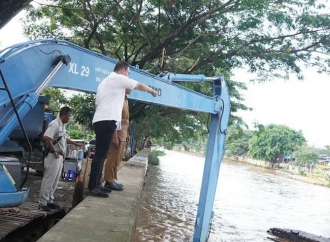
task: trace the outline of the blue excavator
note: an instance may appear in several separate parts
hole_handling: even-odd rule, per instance
[[[46,102],[40,95],[45,87],[55,87],[91,93],[95,93],[99,84],[114,68],[117,61],[101,54],[81,47],[67,41],[55,39],[46,39],[26,42],[15,45],[0,51],[0,167],[0,207],[17,206],[26,200],[29,190],[20,186],[20,177],[13,175],[15,169],[11,170],[7,167],[16,167],[12,164],[22,163],[22,158],[26,162],[32,162],[33,157],[40,157],[35,153],[41,152],[41,147],[34,144],[40,141],[43,128],[52,118],[46,115],[43,107]],[[193,241],[206,241],[208,236],[213,215],[213,206],[220,167],[224,151],[225,138],[230,114],[230,100],[227,86],[223,77],[207,77],[201,75],[178,74],[166,72],[155,75],[132,66],[130,77],[148,85],[158,92],[158,97],[154,98],[143,92],[134,91],[127,97],[134,100],[188,110],[209,113],[211,117],[211,121],[201,189],[195,226]],[[213,96],[209,96],[193,91],[178,84],[177,82],[204,82],[209,81],[213,83]]]

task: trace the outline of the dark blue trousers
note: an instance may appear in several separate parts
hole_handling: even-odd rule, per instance
[[[93,125],[96,136],[96,141],[95,154],[92,161],[91,166],[90,178],[89,180],[88,189],[92,190],[93,189],[99,187],[102,174],[103,166],[108,153],[113,136],[114,133],[116,129],[116,121],[112,120],[110,121],[106,120],[108,121],[103,121],[95,122]]]

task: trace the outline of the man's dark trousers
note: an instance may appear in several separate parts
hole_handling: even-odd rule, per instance
[[[102,174],[102,173],[104,162],[107,156],[114,132],[116,129],[116,121],[112,120],[111,121],[107,120],[103,121],[95,122],[93,125],[96,136],[96,141],[95,154],[92,161],[91,166],[90,178],[89,180],[88,189],[92,190],[93,189],[99,187]]]

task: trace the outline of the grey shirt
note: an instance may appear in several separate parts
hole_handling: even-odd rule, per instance
[[[60,118],[58,117],[50,123],[47,129],[44,134],[44,136],[46,136],[52,139],[53,142],[59,138],[60,137],[62,137],[54,146],[56,150],[60,152],[61,154],[65,154],[66,148],[66,142],[67,136],[65,127]]]

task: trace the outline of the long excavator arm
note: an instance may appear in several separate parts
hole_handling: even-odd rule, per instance
[[[9,94],[17,107],[19,117],[23,118],[36,103],[40,94],[45,87],[56,87],[92,93],[96,92],[98,85],[114,68],[117,61],[96,52],[91,51],[66,41],[53,39],[48,39],[28,42],[12,46],[0,52],[0,68],[1,78],[6,85],[0,88],[7,91],[8,95],[0,94],[0,111],[3,115],[0,119],[0,147],[18,124],[18,119],[15,115],[8,96]],[[206,241],[212,216],[212,211],[219,171],[224,149],[226,131],[230,112],[230,103],[228,89],[223,77],[206,77],[202,75],[191,75],[167,73],[162,73],[157,76],[135,67],[131,67],[131,78],[148,85],[158,92],[158,97],[155,98],[145,92],[134,91],[129,95],[130,99],[182,109],[211,113],[211,126],[206,155],[204,171],[195,228],[194,241]],[[177,84],[176,81],[202,82],[207,81],[212,81],[214,94],[210,97],[193,91]]]
[[[41,86],[40,82],[45,80],[57,64],[62,62],[68,68],[63,68],[57,71],[47,86],[56,87],[94,93],[96,92],[98,84],[112,71],[117,61],[100,54],[83,48],[66,41],[54,40],[42,40],[40,41],[32,41],[14,46],[4,50],[0,53],[0,58],[1,68],[4,76],[7,80],[9,87],[14,98],[36,90]],[[158,92],[159,98],[154,98],[144,92],[133,91],[129,97],[136,100],[174,107],[214,113],[214,102],[213,98],[192,91],[174,83],[174,81],[197,81],[201,82],[206,79],[204,75],[181,75],[169,73],[159,76],[152,75],[146,71],[131,67],[131,71],[130,78],[140,81],[150,86]],[[0,105],[7,103],[8,99],[4,96],[0,98]]]

